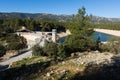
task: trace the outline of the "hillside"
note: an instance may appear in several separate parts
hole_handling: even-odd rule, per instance
[[[93,51],[95,52],[74,53],[77,55],[75,56],[70,58],[63,61],[54,61],[51,59],[47,57],[35,57],[29,58],[13,63],[9,69],[0,72],[1,75],[0,76],[2,79],[7,80],[8,78],[11,80],[111,80],[118,80],[120,79],[119,74],[120,66],[120,62],[119,64],[120,58],[119,60],[120,55],[115,55],[111,53],[107,52],[101,53],[97,52]]]
[[[13,18],[26,19],[32,19],[45,20],[50,20],[62,22],[67,21],[72,19],[72,16],[70,15],[56,15],[52,14],[38,13],[34,14],[30,13],[0,13],[0,19],[4,19],[2,18],[6,19]]]
[[[46,20],[51,20],[55,21],[64,22],[72,20],[73,16],[72,18],[72,15],[57,15],[53,14],[39,13],[33,13],[35,14],[31,13],[22,13],[16,12],[8,13],[0,12],[0,19],[4,19],[2,18],[7,19],[12,18],[27,19],[31,19]],[[102,23],[116,23],[120,22],[120,18],[108,18],[96,16],[93,16],[92,18],[92,22],[95,23],[99,23],[97,24]]]
[[[100,23],[116,23],[120,22],[120,18],[108,18],[96,16],[93,16],[92,18],[92,22],[95,23],[99,24]]]

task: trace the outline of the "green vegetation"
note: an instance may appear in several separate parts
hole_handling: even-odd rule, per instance
[[[90,39],[91,34],[92,36],[93,30],[92,28],[93,26],[91,22],[91,15],[86,15],[86,12],[84,7],[82,7],[82,8],[78,10],[78,14],[75,16],[74,17],[73,21],[71,21],[68,25],[70,26],[68,27],[72,33],[72,35],[68,36],[66,39],[65,43],[70,50],[70,51],[75,52],[79,51],[82,52],[80,51],[93,50],[95,47],[95,43],[94,41]]]
[[[119,54],[120,50],[120,42],[119,38],[117,39],[110,40],[107,42],[108,43],[102,44],[99,46],[101,50],[101,51],[105,51],[110,52],[114,54]]]
[[[78,10],[78,14],[74,16],[74,17],[72,21],[68,23],[67,27],[72,33],[73,34],[78,34],[82,36],[87,36],[87,37],[91,35],[93,31],[92,28],[93,26],[91,22],[91,15],[87,15],[86,12],[85,8],[83,6],[82,8]]]
[[[57,44],[52,42],[47,42],[46,40],[45,45],[43,48],[44,53],[48,56],[51,57],[56,57],[57,55]]]
[[[58,48],[57,56],[58,56],[63,59],[70,56],[70,52],[68,47],[64,44],[60,44],[56,47]]]
[[[22,37],[15,34],[5,34],[7,35],[3,37],[3,40],[5,40],[7,44],[8,45],[6,45],[8,50],[19,50],[25,48],[27,48],[27,43],[26,39]]]
[[[38,56],[44,56],[55,57],[57,54],[56,55],[57,51],[57,45],[56,44],[52,42],[47,42],[46,40],[45,45],[44,47],[40,47],[39,45],[36,45],[32,48],[33,52],[32,51],[33,55]]]
[[[51,21],[38,20],[34,20],[30,19],[32,20],[28,19],[1,19],[0,22],[0,31],[3,32],[10,33],[15,32],[21,28],[23,26],[27,27],[29,30],[38,31],[50,31],[55,28],[56,29],[59,31],[65,31],[65,23],[61,22]]]
[[[26,66],[31,64],[38,63],[45,62],[50,60],[50,57],[49,59],[46,57],[41,57],[35,56],[31,58],[26,58],[24,59],[13,63],[10,67],[11,68],[21,67],[22,65],[26,65]]]
[[[44,56],[51,57],[56,59],[57,58],[61,58],[62,59],[67,57],[71,55],[70,54],[69,49],[66,48],[68,47],[63,44],[58,44],[51,42],[47,42],[47,40],[44,47],[40,47],[39,45],[35,45],[32,49],[33,52],[31,53],[35,56]]]
[[[32,54],[35,56],[44,56],[44,53],[42,47],[41,47],[37,44],[38,45],[34,45],[32,48]]]
[[[17,50],[21,50],[21,49],[27,48],[27,42],[25,38],[22,37],[15,34],[8,34],[8,33],[5,33],[5,34],[0,34],[0,44],[4,46],[4,48],[3,47],[1,47],[1,51],[5,52],[6,49],[8,51],[8,50],[14,50],[17,51]],[[2,52],[1,53],[2,54]],[[5,49],[4,48],[5,48]]]
[[[87,51],[94,50],[96,45],[95,41],[91,40],[90,38],[78,35],[71,35],[67,37],[65,43],[67,45],[71,52],[76,52]]]
[[[103,23],[99,24],[95,24],[94,27],[95,28],[110,29],[113,30],[120,30],[120,23],[107,23],[101,24]]]
[[[0,45],[0,57],[2,57],[6,52],[6,48],[2,45]]]

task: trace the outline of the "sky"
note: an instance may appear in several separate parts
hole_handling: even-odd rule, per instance
[[[110,18],[120,18],[120,0],[0,0],[0,12],[14,12],[31,13],[42,13],[59,14],[67,14],[65,15],[77,14],[78,9],[82,7],[83,5],[86,9],[87,14],[91,14],[97,16],[105,17]]]

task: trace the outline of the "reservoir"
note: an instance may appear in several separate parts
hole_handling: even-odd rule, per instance
[[[99,37],[100,39],[100,41],[105,42],[109,40],[114,37],[114,36],[107,34],[99,32],[94,32],[93,35],[93,40],[96,40],[94,41],[98,40]]]
[[[113,38],[117,38],[117,37],[107,34],[99,32],[96,32],[96,30],[93,34],[93,35],[92,39],[96,41],[96,39],[97,41],[100,36],[100,41],[105,42]],[[58,40],[58,42],[63,43],[65,41],[65,37],[61,38]]]

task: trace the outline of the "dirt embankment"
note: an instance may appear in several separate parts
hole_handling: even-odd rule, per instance
[[[120,37],[120,31],[119,30],[115,30],[103,29],[94,29],[94,31],[103,33],[111,35]]]

